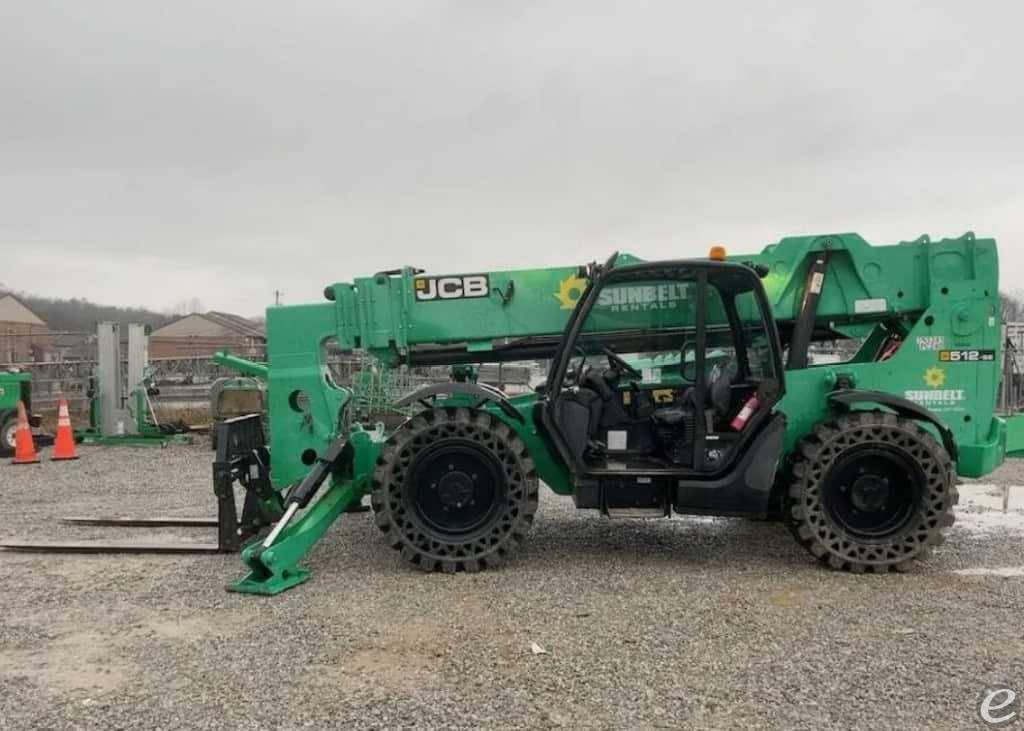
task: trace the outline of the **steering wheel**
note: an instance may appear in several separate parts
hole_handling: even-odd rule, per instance
[[[643,374],[608,347],[603,347],[602,351],[608,359],[610,367],[616,368],[634,380],[643,380]]]
[[[586,353],[581,346],[575,346],[573,356],[580,355],[580,361],[576,369],[567,370],[565,377],[565,383],[574,386],[579,386],[581,382],[583,374],[586,369]]]

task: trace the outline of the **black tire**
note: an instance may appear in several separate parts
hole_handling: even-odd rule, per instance
[[[392,548],[400,551],[403,558],[423,571],[472,572],[500,565],[524,539],[531,526],[538,503],[538,485],[533,464],[522,441],[505,424],[486,413],[464,408],[433,408],[412,418],[392,434],[381,450],[373,476],[374,486],[371,501],[376,523]]]
[[[952,510],[958,499],[952,462],[946,450],[916,422],[881,412],[854,412],[828,423],[817,426],[795,451],[785,513],[794,536],[812,555],[831,568],[850,572],[906,570],[914,560],[928,558],[932,547],[942,544],[942,530],[955,522]]]
[[[0,429],[0,457],[12,457],[15,451],[15,436],[17,429],[17,414],[12,414],[3,422],[3,426]]]

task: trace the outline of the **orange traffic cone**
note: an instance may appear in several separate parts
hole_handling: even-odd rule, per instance
[[[24,404],[21,400],[18,403],[18,419],[16,433],[15,455],[11,462],[14,464],[29,464],[41,462],[35,448]]]
[[[74,438],[71,425],[67,401],[62,397],[59,402],[58,420],[53,452],[51,456],[51,460],[72,460],[78,458],[75,449]]]

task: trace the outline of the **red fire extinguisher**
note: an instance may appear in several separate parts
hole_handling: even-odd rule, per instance
[[[756,393],[751,395],[731,422],[730,425],[733,430],[738,432],[743,430],[750,419],[760,406],[760,401]]]

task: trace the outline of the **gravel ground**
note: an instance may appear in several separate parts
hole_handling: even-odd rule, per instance
[[[275,599],[226,593],[223,587],[242,571],[236,556],[122,557],[40,555],[0,552],[0,728],[254,728],[340,725],[454,727],[773,727],[806,728],[973,727],[976,701],[985,683],[1001,681],[1024,691],[1024,640],[1021,635],[1024,577],[1009,570],[1004,577],[975,571],[1022,566],[1020,522],[978,520],[985,506],[968,507],[975,519],[953,529],[937,556],[908,575],[854,576],[822,570],[778,525],[739,520],[690,518],[610,522],[542,489],[541,508],[529,541],[504,570],[473,575],[424,575],[408,568],[382,542],[368,514],[343,517],[309,558],[313,580]],[[84,448],[80,461],[27,467],[0,465],[4,535],[11,538],[133,537],[139,530],[62,527],[53,520],[67,514],[213,515],[208,449],[173,446],[165,450]],[[1024,462],[1007,464],[985,483],[1024,485]],[[210,540],[210,531],[159,530],[163,539]],[[1015,505],[1024,508],[1024,488],[1016,489]],[[533,655],[531,642],[548,652]]]

